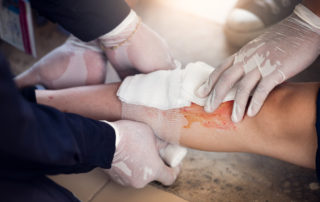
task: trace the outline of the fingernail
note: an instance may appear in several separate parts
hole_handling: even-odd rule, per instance
[[[250,105],[248,109],[247,115],[250,117],[253,117],[254,116],[254,112],[253,109],[254,111],[253,107],[254,109],[253,104],[250,104]]]
[[[239,114],[238,114],[240,110],[239,107],[236,102],[234,102],[233,107],[232,113],[232,117],[231,117],[233,122],[237,123],[238,121],[239,123]]]

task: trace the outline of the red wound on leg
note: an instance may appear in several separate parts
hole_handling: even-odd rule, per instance
[[[180,113],[182,113],[188,123],[183,127],[186,128],[190,128],[193,123],[198,122],[203,126],[209,128],[224,129],[232,129],[236,128],[230,117],[232,113],[233,101],[229,101],[221,104],[219,108],[212,113],[208,113],[203,110],[203,107],[195,104],[193,104],[189,107],[185,107],[180,109]]]

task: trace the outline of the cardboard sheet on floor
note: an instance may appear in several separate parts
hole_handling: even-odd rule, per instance
[[[103,173],[101,169],[96,169],[88,173],[64,175],[49,176],[49,178],[70,191],[79,199],[83,202],[137,202],[147,201],[148,202],[162,202],[166,201],[175,202],[187,202],[183,199],[178,197],[173,194],[164,191],[150,185],[149,185],[142,189],[136,189],[128,187],[124,187],[117,184],[111,181],[107,175]]]
[[[93,202],[106,202],[110,201],[115,202],[186,202],[185,200],[179,197],[149,185],[142,189],[136,189],[127,187],[123,187],[119,185],[112,182],[111,182],[105,186],[95,197],[92,201]]]
[[[102,189],[110,180],[108,176],[99,169],[95,169],[92,171],[87,173],[79,174],[61,175],[53,176],[49,176],[49,178],[56,182],[58,184],[64,187],[70,191],[79,199],[83,202],[87,202],[91,200],[92,200],[96,193]]]

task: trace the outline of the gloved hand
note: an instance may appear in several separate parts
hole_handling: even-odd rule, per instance
[[[132,186],[136,188],[142,188],[150,182],[155,180],[160,182],[165,185],[171,185],[175,180],[180,170],[180,167],[171,168],[165,165],[159,155],[159,151],[160,151],[169,144],[155,137],[151,128],[147,125],[142,123],[124,120],[108,123],[116,130],[116,149],[111,169],[105,170],[113,180],[125,186]]]
[[[26,71],[14,78],[19,88],[37,84],[42,84],[48,88],[53,89],[57,89],[77,86],[86,85],[99,84],[104,83],[106,74],[106,60],[104,55],[97,42],[98,41],[84,42],[73,36],[71,36],[65,43],[58,47],[42,58]]]
[[[232,56],[212,73],[209,78],[196,92],[199,97],[205,97],[209,95],[204,109],[208,112],[212,112],[219,106],[226,95],[234,85],[237,88],[234,105],[233,104],[232,120],[237,123],[243,118],[250,94],[252,93],[252,98],[248,110],[247,115],[251,117],[256,115],[259,111],[268,95],[273,88],[307,68],[319,55],[320,41],[320,18],[314,14],[308,9],[302,5],[298,5],[293,14],[279,23],[272,27],[266,32],[240,49],[241,50]]]
[[[156,70],[165,69],[171,69],[175,68],[175,64],[169,52],[170,52],[167,44],[165,40],[143,23],[141,21],[134,11],[131,11],[127,18],[113,30],[105,35],[99,38],[102,46],[109,60],[122,78],[137,72],[148,73]]]

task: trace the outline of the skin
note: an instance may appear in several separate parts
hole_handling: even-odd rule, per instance
[[[315,159],[317,147],[317,138],[315,125],[316,113],[316,98],[320,83],[287,83],[276,88],[269,96],[259,114],[253,118],[245,117],[244,120],[236,124],[232,122],[230,118],[233,102],[227,102],[223,104],[212,114],[205,113],[201,107],[194,104],[189,107],[165,111],[141,106],[134,111],[134,116],[129,117],[129,119],[146,123],[154,129],[156,134],[165,140],[170,141],[166,132],[172,136],[177,135],[175,131],[179,131],[179,143],[184,146],[200,150],[220,152],[243,152],[254,153],[273,157],[302,166],[315,169]],[[62,111],[76,113],[93,119],[113,121],[121,119],[121,114],[122,106],[116,95],[117,90],[120,84],[90,86],[72,88],[60,90],[46,90],[36,91],[37,102],[54,107]],[[174,119],[179,121],[170,126],[167,123]],[[163,119],[159,124],[159,115]],[[161,130],[157,129],[160,125]]]
[[[317,0],[303,0],[302,3],[302,4],[308,8],[314,13],[319,16],[320,16],[320,2]]]

